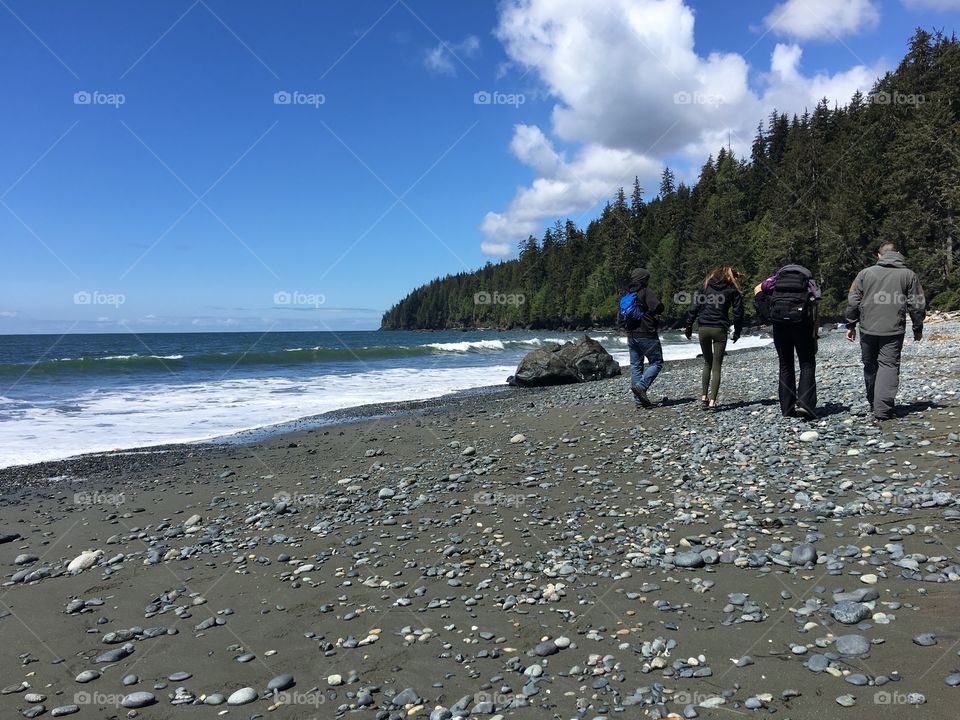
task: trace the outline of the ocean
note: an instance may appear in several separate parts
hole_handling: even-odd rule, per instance
[[[38,335],[0,336],[0,467],[67,458],[78,454],[212,439],[333,411],[374,403],[421,400],[478,387],[503,384],[526,352],[547,342],[574,339],[579,333],[535,332],[489,332],[350,331],[342,332],[200,333]],[[675,332],[663,336],[665,359],[695,358],[700,347]],[[622,364],[629,362],[625,338],[608,332],[591,333]],[[735,348],[769,344],[769,338],[743,337]]]

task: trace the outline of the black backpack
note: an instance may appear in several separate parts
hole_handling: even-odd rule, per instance
[[[812,305],[808,283],[808,279],[802,272],[788,271],[780,274],[775,283],[769,298],[766,309],[769,320],[775,324],[793,325],[808,322],[812,317]]]

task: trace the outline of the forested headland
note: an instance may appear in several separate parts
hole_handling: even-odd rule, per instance
[[[677,320],[686,310],[688,295],[710,267],[724,262],[744,274],[746,288],[787,262],[798,262],[812,269],[824,292],[821,316],[842,316],[848,287],[859,269],[875,261],[876,248],[885,240],[898,243],[924,286],[929,307],[937,309],[960,309],[960,244],[957,233],[960,204],[960,44],[957,37],[917,30],[899,67],[879,80],[869,94],[856,93],[846,107],[830,107],[826,101],[799,117],[773,112],[757,128],[749,158],[740,158],[724,147],[706,161],[694,186],[675,182],[673,172],[665,168],[654,198],[636,180],[629,198],[622,188],[585,228],[559,220],[538,239],[532,236],[520,244],[518,258],[438,279],[414,290],[383,315],[382,329],[509,328],[576,328],[611,325],[631,267],[644,266],[652,272],[651,285],[665,301],[668,319]]]

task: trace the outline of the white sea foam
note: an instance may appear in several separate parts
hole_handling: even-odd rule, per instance
[[[72,457],[77,454],[205,440],[336,410],[368,404],[427,399],[471,388],[502,384],[526,349],[564,340],[558,337],[506,341],[512,352],[501,354],[506,344],[501,340],[430,344],[443,352],[468,353],[472,350],[487,350],[492,364],[451,367],[401,367],[344,374],[286,375],[226,378],[215,381],[153,382],[92,389],[88,384],[74,396],[59,396],[55,405],[0,397],[4,409],[0,425],[0,467]],[[664,356],[668,361],[694,357],[700,352],[697,340],[664,343]],[[615,335],[600,340],[622,365],[629,364],[629,352]],[[750,336],[727,348],[733,350],[770,344],[770,339]]]
[[[0,425],[0,467],[64,458],[84,453],[205,440],[344,408],[368,404],[433,398],[460,390],[503,383],[514,370],[514,365],[494,365],[479,367],[433,369],[397,369],[296,379],[281,377],[231,379],[212,383],[140,385],[126,389],[91,391],[70,400],[75,409],[68,413],[56,408],[37,406],[13,410]]]
[[[486,350],[503,350],[505,347],[503,341],[499,340],[481,340],[477,341],[469,341],[446,343],[427,343],[426,346],[437,350],[451,352],[466,352],[477,349]]]

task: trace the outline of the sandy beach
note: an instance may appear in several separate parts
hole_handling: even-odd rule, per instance
[[[165,452],[124,453],[0,470],[0,557],[5,577],[0,593],[0,716],[104,718],[329,718],[350,714],[374,718],[539,717],[548,718],[656,717],[717,718],[777,712],[777,717],[954,718],[960,692],[959,438],[960,326],[930,324],[924,342],[905,345],[898,418],[880,425],[866,412],[858,350],[833,331],[821,341],[818,374],[821,417],[812,423],[780,416],[776,399],[776,357],[772,347],[733,352],[726,358],[719,413],[700,411],[698,360],[670,362],[650,393],[658,408],[635,410],[626,378],[538,390],[498,389],[408,406],[370,409],[371,419],[312,424],[240,443],[174,447]]]

